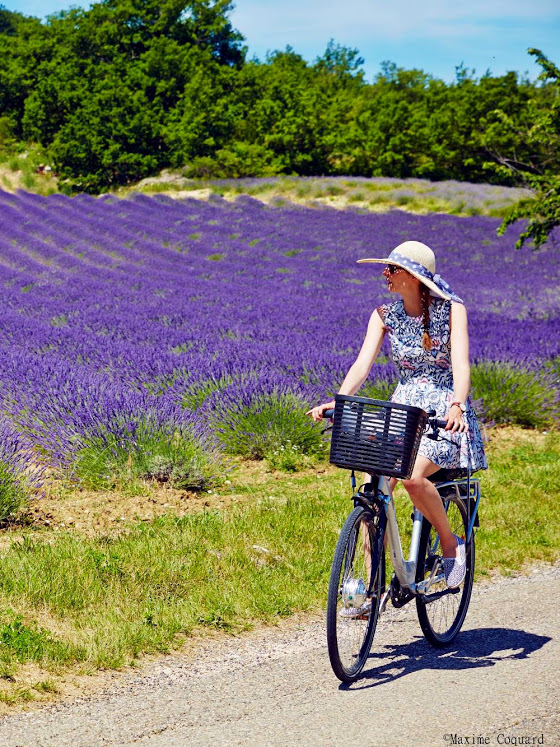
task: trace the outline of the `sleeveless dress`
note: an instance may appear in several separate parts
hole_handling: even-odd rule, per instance
[[[421,317],[411,317],[406,314],[402,300],[379,307],[378,311],[384,323],[391,345],[392,358],[397,368],[399,382],[391,399],[395,402],[419,407],[427,411],[435,410],[437,418],[445,419],[453,399],[453,378],[451,362],[450,329],[451,302],[440,298],[431,298],[429,333],[432,340],[432,348],[429,352],[422,347],[423,322]],[[470,398],[466,402],[467,409],[464,416],[468,424],[468,432],[461,434],[444,433],[444,437],[453,441],[435,441],[422,436],[418,453],[444,469],[466,469],[470,465],[473,471],[487,468],[483,442],[475,413]]]

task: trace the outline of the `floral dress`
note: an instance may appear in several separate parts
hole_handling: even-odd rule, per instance
[[[451,334],[450,323],[451,301],[435,298],[431,299],[429,332],[432,342],[432,350],[422,348],[423,323],[421,317],[411,317],[406,314],[402,300],[379,307],[378,311],[384,323],[391,344],[392,358],[399,374],[399,382],[391,401],[416,406],[428,411],[435,410],[437,418],[445,419],[453,399],[453,377],[451,363]],[[470,397],[466,403],[465,417],[468,424],[468,432],[461,434],[446,433],[444,438],[451,439],[454,443],[440,440],[436,441],[422,437],[418,454],[426,457],[441,468],[452,469],[464,469],[470,464],[472,471],[488,468],[482,438]]]

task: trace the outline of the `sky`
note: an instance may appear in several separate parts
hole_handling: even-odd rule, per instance
[[[369,81],[379,72],[381,62],[389,60],[404,68],[416,68],[449,82],[455,78],[455,68],[461,64],[480,75],[488,70],[496,76],[514,70],[535,79],[541,69],[527,53],[527,48],[536,47],[555,62],[560,64],[560,0],[473,0],[463,3],[452,0],[400,0],[396,3],[385,0],[237,0],[230,20],[245,38],[250,57],[255,56],[262,60],[268,52],[290,46],[310,62],[322,54],[331,38],[340,44],[358,49],[365,62],[363,66]],[[89,7],[90,3],[61,0],[0,0],[7,9],[43,18],[49,14],[75,6]]]

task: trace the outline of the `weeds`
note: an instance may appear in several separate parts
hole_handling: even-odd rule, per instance
[[[267,453],[267,459],[272,469],[278,470],[284,472],[296,472],[310,466],[312,459],[308,456],[302,453],[298,446],[287,439],[286,442],[273,451]]]

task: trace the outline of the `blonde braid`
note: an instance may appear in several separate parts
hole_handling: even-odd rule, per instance
[[[423,326],[422,347],[426,350],[430,351],[432,348],[432,341],[429,334],[429,325],[430,321],[429,308],[430,293],[428,288],[422,283],[421,290],[421,300],[422,306]]]

